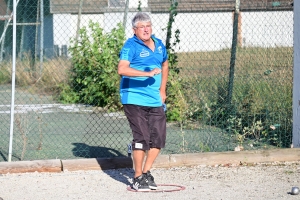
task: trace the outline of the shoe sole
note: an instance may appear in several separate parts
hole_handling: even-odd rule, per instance
[[[156,187],[154,186],[150,186],[148,187],[152,190],[156,190],[157,189],[157,185]]]
[[[151,189],[150,188],[146,189],[139,189],[133,188],[134,190],[143,192],[144,191],[151,191]]]
[[[140,189],[136,191],[141,192],[151,191],[151,189]]]
[[[138,191],[150,191],[151,190],[149,186],[149,188],[139,189],[135,187],[131,187],[135,190]]]

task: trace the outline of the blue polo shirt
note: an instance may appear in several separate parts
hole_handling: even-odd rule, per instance
[[[161,106],[162,102],[159,89],[160,89],[162,78],[162,73],[161,73],[152,77],[134,77],[122,76],[120,87],[121,104],[133,104],[142,106],[157,107]],[[155,68],[159,68],[162,69],[162,63],[168,60],[167,51],[164,45],[160,39],[158,39],[153,35],[151,37],[155,43],[155,50],[153,51],[147,46],[144,43],[144,42],[134,35],[133,37],[128,39],[125,43],[120,53],[120,60],[126,60],[130,62],[130,67],[138,70],[145,71],[150,71]]]

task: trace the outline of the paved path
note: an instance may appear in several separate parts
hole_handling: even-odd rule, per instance
[[[265,200],[275,200],[279,199],[288,200],[293,200],[300,199],[300,195],[291,195],[289,193],[294,185],[300,187],[300,162],[279,162],[281,163],[258,164],[254,166],[206,166],[184,167],[173,168],[167,169],[159,168],[151,170],[157,184],[176,184],[184,186],[184,190],[172,192],[149,192],[145,193],[128,191],[127,187],[131,182],[131,178],[133,174],[133,169],[98,170],[96,171],[67,171],[59,173],[36,173],[8,174],[0,175],[0,196],[5,200],[58,200],[62,199],[66,200],[81,199],[93,200],[106,199],[104,200],[114,199],[118,200],[149,199],[158,200],[162,199],[183,200],[198,199],[211,200],[244,200],[248,199]],[[174,187],[160,187],[161,190],[174,189]]]

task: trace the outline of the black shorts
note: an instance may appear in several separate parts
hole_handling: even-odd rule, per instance
[[[133,136],[132,147],[133,150],[148,150],[151,148],[157,148],[161,149],[161,148],[165,147],[166,137],[166,116],[163,107],[148,107],[129,104],[123,104],[125,114],[129,122],[132,132]]]

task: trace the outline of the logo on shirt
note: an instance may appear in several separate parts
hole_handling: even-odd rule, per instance
[[[158,48],[158,52],[161,53],[162,53],[162,47],[160,45]]]
[[[141,54],[140,52],[140,57],[146,57],[150,55],[150,54],[147,50],[143,49],[142,50]]]

